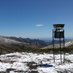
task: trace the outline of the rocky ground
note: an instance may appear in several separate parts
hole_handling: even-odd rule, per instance
[[[55,55],[55,59],[56,59],[54,64],[53,58],[53,54],[49,54],[43,53],[44,54],[33,53],[21,52],[23,53],[15,52],[15,53],[11,53],[2,55],[0,55],[0,73],[66,73],[64,72],[69,73],[73,73],[73,54],[66,54],[65,57],[65,63],[61,64],[60,61],[60,55],[58,54],[59,55]]]

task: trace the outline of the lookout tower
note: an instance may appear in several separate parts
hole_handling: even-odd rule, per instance
[[[54,29],[52,31],[52,37],[53,49],[53,58],[55,63],[55,48],[59,48],[60,56],[61,64],[62,62],[62,52],[63,52],[62,50],[65,46],[65,42],[64,29],[64,24],[53,24]],[[56,41],[57,41],[59,46],[58,47],[54,47],[56,46]]]

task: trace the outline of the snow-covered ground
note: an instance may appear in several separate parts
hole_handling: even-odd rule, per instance
[[[24,52],[20,53],[16,52],[17,53],[12,53],[8,54],[0,55],[0,72],[5,72],[9,70],[12,70],[8,73],[19,73],[20,70],[20,73],[35,73],[30,71],[36,71],[36,73],[61,73],[59,72],[63,73],[67,72],[68,73],[73,73],[73,54],[66,54],[65,57],[65,63],[61,64],[60,61],[60,55],[58,54],[59,55],[55,55],[55,59],[56,59],[54,64],[53,58],[53,54],[48,54],[44,53],[44,54],[30,53]],[[37,65],[36,69],[32,69],[34,68],[30,69],[30,67],[26,64],[30,63],[33,62]],[[43,65],[43,64],[52,65],[52,67],[49,67],[39,66],[40,64]]]

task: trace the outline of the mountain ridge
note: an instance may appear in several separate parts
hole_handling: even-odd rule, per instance
[[[49,52],[49,49],[53,50],[50,48],[53,48],[48,46],[52,45],[52,41],[49,41],[48,43],[42,40],[36,39],[25,38],[19,37],[12,37],[4,36],[0,36],[0,54],[4,53],[17,52],[25,52],[23,51],[28,52]],[[73,46],[73,41],[69,40],[67,41],[66,42],[66,46],[68,47],[71,46],[69,47]],[[57,46],[57,41],[56,44]],[[43,50],[44,49],[46,50]]]

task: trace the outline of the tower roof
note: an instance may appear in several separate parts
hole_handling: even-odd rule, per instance
[[[64,24],[55,24],[53,25],[55,29],[60,29],[64,28]]]

